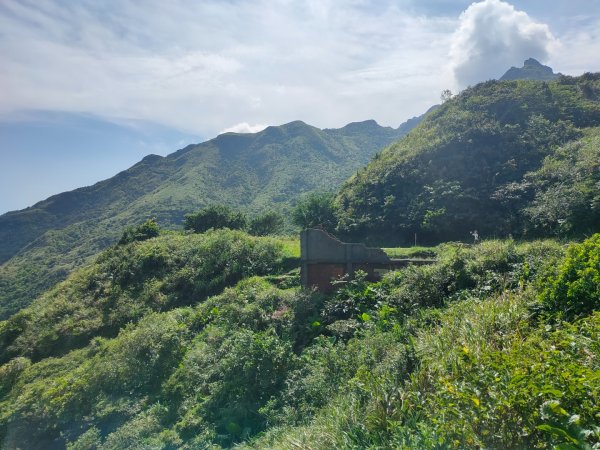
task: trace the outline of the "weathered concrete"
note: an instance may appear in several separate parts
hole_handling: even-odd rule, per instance
[[[314,287],[320,292],[331,292],[334,288],[332,281],[348,274],[352,275],[356,270],[361,270],[367,273],[367,280],[378,281],[384,273],[412,264],[431,264],[433,260],[395,259],[390,259],[386,253],[380,248],[371,248],[359,243],[344,243],[322,230],[316,229],[308,229],[301,232],[301,280],[304,287],[310,288]]]

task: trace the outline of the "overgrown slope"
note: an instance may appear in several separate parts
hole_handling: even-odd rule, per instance
[[[359,277],[328,298],[297,288],[292,277],[280,276],[286,256],[284,243],[270,238],[252,238],[240,232],[220,231],[199,235],[172,234],[107,250],[95,264],[75,272],[68,280],[1,325],[3,364],[0,368],[0,438],[4,448],[55,449],[229,448],[239,443],[256,448],[552,448],[559,443],[576,442],[582,449],[599,441],[600,362],[598,301],[600,236],[567,250],[552,241],[517,244],[512,241],[489,241],[476,246],[444,245],[437,248],[438,262],[432,266],[409,267],[372,285]],[[567,293],[578,292],[575,304]]]
[[[125,324],[135,322],[151,311],[161,311],[197,302],[248,276],[272,273],[282,269],[286,264],[283,246],[279,241],[267,238],[253,238],[242,232],[224,230],[200,234],[170,234],[142,242],[112,247],[100,255],[93,264],[74,273],[69,279],[42,295],[40,299],[2,323],[0,330],[0,362],[16,355],[25,356],[35,359],[61,354],[73,348],[87,344],[93,336],[114,336]]]
[[[418,119],[395,130],[377,125],[374,121],[349,124],[345,128],[321,130],[298,121],[252,134],[224,134],[202,144],[189,146],[166,157],[149,156],[136,165],[112,178],[88,187],[54,196],[27,209],[0,216],[0,297],[0,319],[29,303],[36,296],[101,250],[117,240],[124,227],[138,223],[153,216],[162,226],[179,227],[185,214],[212,203],[225,204],[242,208],[251,214],[274,208],[286,213],[302,193],[314,190],[334,190],[357,169],[365,164],[379,150],[400,137],[416,124]]]
[[[403,139],[377,155],[373,161],[345,184],[338,198],[340,209],[339,231],[355,237],[380,236],[384,241],[413,242],[415,233],[422,242],[467,239],[470,232],[476,230],[483,236],[502,236],[527,234],[550,235],[558,233],[579,235],[595,231],[600,226],[598,148],[600,117],[600,74],[587,74],[577,78],[562,77],[555,81],[492,81],[476,85],[444,103]],[[574,198],[557,211],[558,203],[573,194]],[[543,204],[552,197],[555,206]],[[551,175],[553,165],[561,172]],[[571,171],[577,179],[568,179]]]

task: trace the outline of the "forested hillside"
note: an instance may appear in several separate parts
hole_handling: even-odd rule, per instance
[[[287,213],[302,194],[315,190],[336,190],[347,177],[370,160],[377,151],[396,140],[420,121],[417,117],[396,129],[382,127],[373,121],[348,124],[345,128],[321,130],[299,121],[280,126],[273,126],[254,134],[227,133],[199,145],[191,145],[166,157],[150,155],[131,168],[93,186],[57,195],[24,210],[8,213],[0,217],[0,316],[5,317],[29,302],[38,294],[66,276],[73,269],[88,261],[90,257],[117,240],[124,227],[135,224],[154,216],[162,226],[180,227],[184,215],[209,204],[217,203],[241,208],[250,214],[272,209]]]
[[[579,236],[596,231],[600,226],[600,145],[600,74],[586,74],[580,77],[562,77],[554,81],[491,81],[474,86],[447,101],[404,138],[377,155],[373,161],[345,184],[338,197],[339,215],[338,231],[354,238],[375,238],[390,243],[412,243],[416,234],[421,243],[468,239],[471,232],[477,230],[480,236]]]
[[[299,288],[297,272],[289,272],[298,243],[269,238],[252,238],[242,232],[223,230],[198,234],[168,233],[144,241],[118,245],[102,253],[94,264],[82,269],[0,325],[0,441],[6,449],[165,449],[230,448],[239,444],[247,448],[410,448],[587,448],[600,442],[600,396],[599,235],[567,248],[555,242],[487,241],[475,246],[449,243],[436,248],[438,262],[430,266],[410,267],[389,275],[379,283],[367,283],[360,275],[327,297]]]
[[[338,233],[391,243],[406,240],[466,240],[475,229],[483,239],[472,244],[449,242],[425,249],[392,249],[394,255],[417,251],[437,257],[431,265],[405,267],[372,284],[361,272],[340,281],[334,294],[326,295],[299,286],[299,241],[277,237],[258,237],[201,223],[212,217],[205,210],[186,218],[187,231],[159,229],[153,221],[121,231],[127,221],[152,215],[167,222],[167,205],[184,205],[196,191],[214,202],[236,205],[198,182],[179,192],[174,187],[188,176],[194,180],[220,173],[225,191],[258,211],[267,203],[292,206],[267,189],[252,194],[245,190],[261,174],[289,195],[300,192],[337,163],[351,164],[346,150],[366,144],[368,131],[381,128],[370,122],[322,132],[297,122],[254,135],[228,135],[165,158],[151,157],[121,176],[136,186],[136,175],[150,169],[158,186],[115,216],[82,222],[42,235],[54,247],[32,247],[3,266],[6,272],[22,257],[25,278],[15,271],[15,281],[46,277],[47,248],[59,249],[68,255],[49,260],[50,264],[85,263],[91,244],[106,251],[0,323],[0,441],[5,449],[84,449],[313,448],[451,449],[480,448],[594,449],[600,447],[600,193],[600,75],[588,74],[578,78],[562,77],[554,82],[512,81],[482,83],[447,101],[404,138],[382,152],[345,184],[333,204],[330,196],[314,196],[318,214],[322,205]],[[307,161],[319,161],[320,173],[289,171]],[[239,213],[220,207],[207,210],[230,221],[239,218]],[[72,248],[82,236],[102,240]],[[256,172],[246,172],[241,162],[251,159]],[[164,175],[179,164],[187,170],[176,175]],[[280,158],[285,170],[267,164]],[[519,239],[490,239],[509,234]],[[225,160],[229,172],[217,172]]]

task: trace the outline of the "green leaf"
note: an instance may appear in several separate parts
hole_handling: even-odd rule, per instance
[[[579,443],[578,439],[573,437],[565,430],[561,428],[547,424],[543,424],[536,427],[539,430],[547,432],[556,436],[560,436],[573,443]]]

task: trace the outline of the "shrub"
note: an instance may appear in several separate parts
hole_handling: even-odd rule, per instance
[[[118,242],[118,245],[124,245],[136,241],[143,241],[160,235],[160,229],[155,219],[150,219],[145,222],[137,226],[133,226],[126,228],[123,234]]]
[[[282,388],[287,372],[295,365],[295,358],[288,343],[281,340],[272,332],[254,332],[243,328],[236,331],[226,331],[220,327],[209,326],[195,341],[188,351],[179,367],[168,382],[167,389],[171,397],[184,399],[179,408],[184,415],[183,422],[193,423],[192,417],[185,417],[189,414],[202,415],[205,420],[215,425],[222,441],[227,444],[255,433],[264,427],[265,422],[258,410],[276,393]],[[186,434],[195,434],[196,427],[181,430]]]
[[[419,376],[420,384],[412,389],[412,399],[408,402],[411,413],[419,409],[424,419],[435,427],[440,439],[452,448],[597,448],[600,437],[597,427],[598,413],[597,405],[600,400],[600,373],[597,366],[598,344],[600,329],[600,315],[596,314],[573,324],[565,323],[554,331],[543,325],[524,339],[517,335],[515,339],[506,339],[502,349],[495,346],[481,346],[477,349],[460,340],[451,345],[446,341],[445,354],[454,354],[454,364],[439,371],[425,371]],[[588,430],[581,438],[579,430]],[[578,446],[572,445],[579,439]]]
[[[564,259],[555,272],[549,275],[543,280],[544,286],[540,296],[543,307],[548,311],[557,315],[567,320],[571,320],[576,317],[586,315],[600,308],[600,234],[596,234],[580,244],[574,244],[570,246]]]
[[[334,202],[334,195],[329,193],[310,193],[299,201],[292,214],[293,223],[304,229],[309,228],[321,228],[328,231],[334,231],[337,224],[336,209]]]
[[[258,236],[264,236],[278,233],[284,227],[284,219],[278,212],[271,211],[254,218],[250,222],[248,231],[251,235]]]
[[[248,276],[273,273],[281,268],[283,255],[280,243],[274,239],[252,237],[240,231],[219,230],[200,234],[187,235],[169,234],[149,241],[113,247],[99,256],[96,263],[73,274],[71,278],[47,293],[31,306],[0,325],[0,363],[18,355],[30,357],[35,360],[52,355],[62,354],[71,349],[84,346],[93,335],[114,336],[127,322],[136,322],[151,311],[163,311],[179,306],[197,303]]]
[[[184,229],[191,230],[197,233],[201,233],[211,229],[229,228],[230,229],[244,229],[247,224],[247,220],[244,214],[238,211],[235,211],[224,205],[212,205],[195,213],[186,215],[184,221]]]

